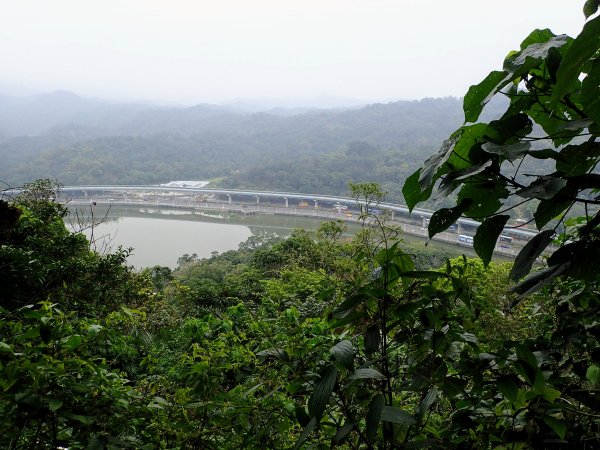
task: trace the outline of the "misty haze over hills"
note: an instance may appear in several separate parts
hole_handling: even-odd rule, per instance
[[[116,103],[80,97],[68,91],[24,97],[0,96],[0,180],[14,186],[40,178],[53,177],[65,184],[162,183],[177,179],[213,179],[213,185],[241,188],[253,188],[339,194],[347,193],[347,182],[374,181],[381,183],[390,193],[391,200],[402,201],[400,187],[405,176],[417,168],[463,120],[461,102],[458,98],[427,99],[333,109],[275,108],[273,104],[263,105],[267,110],[254,112],[261,105],[240,102],[236,105],[220,106],[203,104],[190,107],[172,107],[133,103]]]
[[[57,90],[53,92],[18,96],[6,94],[11,91],[0,87],[0,136],[5,138],[23,135],[35,135],[43,133],[56,126],[61,127],[72,123],[80,125],[93,125],[100,122],[108,126],[111,121],[115,123],[131,120],[134,115],[144,110],[182,110],[199,107],[227,112],[247,113],[266,112],[275,115],[294,115],[318,109],[336,109],[355,108],[364,106],[367,102],[356,99],[350,99],[331,96],[322,96],[310,99],[278,98],[238,99],[220,105],[202,104],[185,107],[146,102],[118,102],[82,97],[72,92],[64,90]]]

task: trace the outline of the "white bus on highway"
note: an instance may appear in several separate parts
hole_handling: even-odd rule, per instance
[[[457,243],[472,246],[473,244],[473,238],[472,236],[464,235],[459,235],[457,239]]]

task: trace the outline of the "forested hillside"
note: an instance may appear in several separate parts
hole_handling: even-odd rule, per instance
[[[189,108],[146,108],[79,102],[70,97],[70,104],[86,105],[79,113],[72,105],[70,115],[64,114],[50,122],[56,125],[38,134],[13,137],[0,144],[0,156],[3,160],[0,179],[13,186],[41,177],[55,177],[65,184],[90,183],[157,183],[180,179],[196,179],[221,178],[224,186],[339,194],[346,193],[348,181],[377,181],[390,188],[391,200],[400,200],[399,185],[407,174],[415,169],[461,121],[460,101],[452,98],[378,104],[350,110],[316,110],[290,116],[267,113],[243,114],[212,106],[200,106]],[[44,108],[33,110],[32,121],[51,110],[52,96],[45,99]],[[5,125],[15,118],[6,105],[0,117]],[[25,120],[27,109],[22,105],[19,116]],[[40,130],[35,121],[29,130]],[[62,94],[56,108],[65,102]]]

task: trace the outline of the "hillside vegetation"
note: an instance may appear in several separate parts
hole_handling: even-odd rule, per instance
[[[223,178],[222,186],[337,194],[346,193],[348,182],[377,181],[390,189],[390,200],[400,201],[401,194],[398,187],[461,121],[460,100],[452,98],[378,104],[350,110],[315,110],[296,115],[284,116],[269,112],[244,114],[213,106],[198,106],[190,108],[147,108],[100,104],[57,92],[17,108],[6,103],[0,110],[0,123],[6,127],[16,120],[22,120],[19,127],[9,128],[29,134],[11,137],[0,144],[0,157],[4,161],[0,171],[0,180],[15,186],[34,179],[52,177],[66,184],[153,184],[179,179],[198,179]],[[42,119],[64,107],[69,113],[56,114],[49,128],[41,128]]]
[[[126,266],[127,249],[103,256],[92,251],[84,236],[66,230],[63,219],[67,209],[51,200],[57,196],[52,182],[40,181],[9,203],[0,201],[3,220],[0,229],[0,402],[1,446],[5,448],[221,448],[395,448],[406,445],[434,448],[486,448],[491,443],[535,448],[539,442],[569,442],[577,445],[598,440],[596,384],[600,382],[596,347],[589,338],[593,328],[573,328],[583,316],[591,327],[597,302],[597,282],[558,281],[522,301],[507,291],[510,266],[460,258],[444,261],[443,256],[403,247],[397,231],[382,216],[364,215],[364,229],[350,242],[341,240],[344,223],[327,222],[314,234],[299,230],[284,240],[263,236],[252,237],[237,250],[199,260],[193,255],[183,255],[176,270],[156,266],[137,273]],[[374,184],[353,185],[353,194],[374,206],[384,197]],[[565,295],[574,299],[573,312],[566,314]],[[587,344],[573,347],[567,341],[576,336]]]

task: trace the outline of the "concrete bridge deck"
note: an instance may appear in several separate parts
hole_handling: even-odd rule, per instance
[[[93,203],[109,205],[169,208],[181,208],[205,211],[222,211],[244,215],[265,214],[278,214],[317,218],[323,220],[344,220],[349,222],[358,221],[360,203],[364,206],[364,202],[357,202],[354,198],[294,193],[259,191],[247,191],[220,189],[170,187],[161,186],[67,186],[62,189],[73,206],[86,206]],[[406,206],[380,202],[374,209],[391,212],[393,223],[400,226],[405,233],[427,239],[426,223],[434,212],[417,208],[410,213]],[[515,257],[526,242],[537,233],[533,230],[510,230],[511,235],[517,234],[513,243],[498,242],[495,250],[497,254],[509,257]],[[434,240],[465,247],[472,247],[457,242],[458,235],[463,233],[472,235],[479,223],[470,219],[462,218],[457,221],[458,228],[452,232],[445,232],[435,235]],[[290,204],[290,199],[295,200],[296,204]],[[348,209],[341,209],[342,205]],[[340,205],[335,208],[331,205]]]

